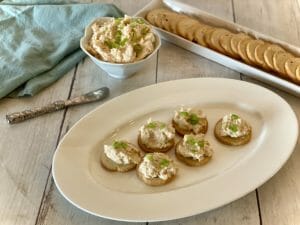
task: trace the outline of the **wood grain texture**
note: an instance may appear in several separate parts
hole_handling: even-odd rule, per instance
[[[109,87],[110,91],[109,97],[102,101],[68,109],[64,122],[62,131],[62,136],[67,132],[69,128],[83,116],[104,102],[112,98],[132,90],[149,85],[154,84],[156,79],[156,68],[157,56],[155,56],[143,69],[127,79],[123,80],[112,78],[94,64],[90,59],[86,58],[79,65],[75,78],[71,96],[74,97],[81,94],[103,86]],[[64,199],[55,186],[51,177],[49,177],[49,181],[47,186],[45,198],[43,200],[40,213],[38,217],[37,224],[49,225],[56,224],[76,224],[80,225],[101,224],[107,224],[111,225],[116,224],[120,224],[120,222],[113,221],[93,216],[79,210]],[[142,8],[141,3],[146,4],[147,1],[133,1],[130,5],[124,1],[114,1],[112,2],[127,13],[132,14],[140,8]]]
[[[189,225],[222,225],[232,224],[245,225],[259,225],[259,221],[258,214],[255,191],[246,196],[239,200],[233,202],[227,205],[209,212],[190,217],[171,221],[155,223],[148,223],[151,225],[182,225],[180,224]],[[188,202],[183,202],[183,205],[179,207],[188,207]]]
[[[159,53],[157,80],[158,82],[170,80],[197,77],[220,77],[236,79],[240,79],[240,74],[219,64],[218,64],[167,42],[164,42]],[[168,222],[150,223],[159,225],[166,224],[187,224],[194,225],[198,224],[205,225],[221,225],[225,224],[238,225],[259,225],[259,215],[255,191],[251,193],[251,194],[219,209],[191,217]],[[217,1],[184,1],[184,2],[211,13],[225,19],[233,21],[232,5],[230,1],[223,1],[219,0]],[[186,203],[186,207],[188,207],[188,203]]]
[[[61,111],[15,125],[8,125],[4,118],[6,113],[23,110],[29,108],[42,105],[58,99],[67,99],[70,90],[70,86],[74,70],[72,70],[55,84],[48,88],[38,95],[32,98],[10,99],[4,99],[0,101],[0,184],[0,220],[2,225],[23,224],[34,225],[51,165],[51,159],[54,152],[64,111]]]
[[[294,152],[282,169],[271,179],[265,184],[258,189],[260,203],[262,224],[265,225],[282,224],[283,225],[300,224],[300,181],[299,177],[300,171],[300,144],[298,139]],[[299,34],[300,28],[300,12],[299,1],[278,1],[274,5],[274,1],[268,0],[262,1],[234,1],[236,19],[237,23],[250,27],[264,33],[275,37],[300,47],[300,38]],[[268,85],[243,76],[243,79],[260,85],[272,90],[283,97],[292,107],[296,114],[299,122],[300,108],[300,103],[299,98],[290,95],[282,91],[280,91]],[[247,14],[242,12],[247,7]],[[250,15],[259,14],[255,17]]]
[[[58,140],[83,116],[88,112],[112,98],[137,88],[164,81],[196,77],[224,77],[236,79],[241,79],[239,74],[227,68],[164,41],[162,47],[157,56],[141,71],[129,79],[123,80],[117,80],[110,77],[87,58],[80,63],[74,76],[74,69],[63,78],[34,98],[12,99],[5,99],[0,101],[0,118],[4,118],[5,114],[9,112],[19,111],[29,107],[38,106],[60,99],[67,99],[70,93],[74,97],[102,86],[108,86],[111,92],[110,97],[102,101],[76,107],[63,111],[51,114],[13,126],[9,126],[4,119],[0,120],[0,217],[1,225],[23,224],[28,225],[50,225],[57,224],[88,225],[101,224],[106,225],[127,224],[92,216],[78,209],[65,200],[58,191],[49,172],[51,168],[52,157]],[[284,167],[270,180],[259,189],[259,201],[261,212],[259,212],[255,191],[232,203],[215,210],[203,214],[168,222],[150,223],[160,225],[166,224],[211,225],[260,225],[260,215],[263,225],[295,225],[300,224],[300,181],[299,177],[300,169],[300,144],[298,140],[295,151]],[[231,21],[235,19],[237,23],[241,24],[299,46],[300,36],[300,2],[295,0],[280,0],[275,2],[271,0],[256,1],[218,0],[213,1],[201,0],[181,0],[184,2]],[[115,0],[96,0],[87,2],[103,2],[114,3],[127,14],[132,15],[146,4],[148,0],[133,0],[129,1]],[[275,91],[289,102],[300,120],[300,102],[297,98],[254,80],[244,77],[247,81],[259,84]],[[188,204],[179,207],[188,207]]]

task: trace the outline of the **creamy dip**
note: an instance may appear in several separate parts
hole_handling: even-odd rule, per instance
[[[141,154],[139,150],[134,146],[128,142],[124,141],[115,140],[112,145],[104,145],[104,154],[110,159],[114,162],[118,164],[123,164],[123,165],[132,163],[137,164],[141,161]]]
[[[140,164],[138,169],[141,174],[145,177],[149,179],[154,178],[158,178],[164,180],[166,180],[170,178],[175,175],[176,175],[177,171],[177,169],[174,164],[173,160],[167,155],[163,153],[159,153],[155,152],[157,153],[149,153],[145,155],[141,164]]]
[[[222,119],[222,123],[221,132],[220,132],[222,136],[229,136],[235,138],[236,138],[247,135],[250,131],[251,128],[250,127],[245,120],[244,120],[239,116],[235,114],[231,113],[227,115],[225,115]]]
[[[119,18],[111,19],[105,23],[95,22],[91,27],[93,33],[89,43],[89,51],[94,55],[102,60],[115,63],[127,63],[134,62],[140,60],[144,58],[154,51],[156,39],[150,25],[146,24],[142,18],[134,18],[126,16],[123,18]]]
[[[185,157],[190,157],[194,159],[195,160],[199,160],[199,161],[205,158],[205,157],[209,157],[213,155],[213,151],[208,141],[204,139],[204,135],[202,134],[195,135],[189,134],[191,135],[185,135],[182,144],[179,145],[177,149],[178,153]]]
[[[175,129],[170,125],[166,125],[165,123],[158,121],[154,121],[153,122],[151,118],[147,121],[147,124],[143,125],[140,129],[140,137],[143,144],[150,148],[162,148],[167,147],[174,138],[175,136]]]
[[[199,109],[185,108],[179,108],[181,109],[175,111],[175,114],[173,118],[174,122],[182,129],[186,130],[190,130],[194,132],[194,133],[198,133],[202,130],[203,126],[206,126],[206,117],[204,113],[200,110]]]

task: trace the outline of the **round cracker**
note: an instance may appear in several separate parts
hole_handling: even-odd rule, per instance
[[[265,42],[265,43],[257,45],[255,49],[254,55],[255,53],[255,59],[258,65],[264,69],[267,70],[269,70],[269,67],[267,67],[266,62],[264,60],[264,53],[269,46],[271,44],[269,44]]]
[[[175,156],[176,156],[178,160],[184,163],[189,166],[197,167],[198,166],[202,166],[206,164],[211,160],[212,156],[203,156],[205,157],[200,160],[194,159],[192,157],[188,157],[181,155],[178,149],[183,143],[183,140],[182,140],[176,144],[175,152]]]
[[[264,53],[263,57],[267,67],[270,69],[275,70],[274,68],[273,57],[276,52],[284,52],[285,50],[278,45],[274,44],[272,44],[268,46]]]
[[[206,42],[205,41],[205,36],[206,32],[209,32],[207,31],[213,28],[211,27],[210,26],[201,24],[200,26],[199,24],[194,34],[194,39],[196,42],[197,43],[201,45],[206,47],[208,46]]]
[[[157,9],[151,10],[146,16],[146,20],[147,20],[153,25],[157,26],[156,22],[157,16],[164,12],[171,12],[171,11],[164,8],[159,8]]]
[[[220,28],[215,29],[211,34],[210,37],[211,48],[215,50],[224,54],[226,54],[226,52],[222,46],[221,47],[219,40],[220,42],[220,38],[222,35],[230,33],[228,30]]]
[[[198,133],[194,132],[193,129],[183,129],[181,125],[180,127],[180,124],[176,123],[174,119],[172,121],[172,125],[175,129],[176,132],[181,136],[183,136],[187,134],[206,134],[208,129],[208,120],[205,118],[200,118],[201,122],[201,124],[203,124],[203,126],[201,126],[201,128]]]
[[[169,142],[167,146],[162,148],[150,148],[144,143],[143,142],[139,133],[138,140],[138,144],[141,149],[145,152],[153,153],[154,152],[162,152],[162,153],[166,152],[170,150],[174,147],[175,143],[175,140],[173,139]]]
[[[250,61],[254,64],[259,64],[256,62],[255,55],[255,48],[260,44],[264,44],[264,41],[260,40],[250,40],[247,45],[246,48],[246,53]]]
[[[252,133],[252,129],[250,126],[250,129],[248,133],[244,136],[239,137],[235,138],[228,136],[223,136],[221,135],[222,123],[222,119],[221,119],[215,124],[214,134],[217,140],[224,144],[234,146],[238,146],[247,144],[251,139]]]
[[[298,84],[300,84],[300,67],[297,67],[296,72],[296,78],[295,82]]]
[[[195,32],[196,32],[198,27],[200,26],[200,21],[199,24],[196,24],[190,27],[191,28],[187,31],[186,36],[186,38],[191,41],[195,41]]]
[[[300,58],[298,58],[292,57],[294,58],[289,58],[285,63],[285,69],[288,76],[292,81],[296,81],[296,72],[298,67],[300,67]]]
[[[162,15],[163,17],[161,22],[162,28],[170,32],[175,33],[176,33],[176,27],[178,22],[181,18],[185,18],[187,16],[180,15],[177,13],[173,12],[169,11],[171,12],[163,12]]]
[[[233,33],[226,33],[221,36],[220,37],[219,41],[221,46],[224,50],[226,55],[227,55],[233,58],[240,58],[239,55],[234,53],[231,47],[231,43],[230,45],[231,39],[234,35]]]
[[[248,65],[253,65],[253,64],[248,57],[247,54],[246,48],[248,44],[252,39],[248,38],[249,39],[244,38],[246,39],[241,39],[238,43],[238,51],[239,55],[245,63],[250,64]]]
[[[288,59],[293,58],[293,55],[289,53],[285,52],[276,52],[273,57],[274,68],[276,72],[277,72],[286,78],[287,78],[287,73],[285,68],[285,64]]]
[[[179,34],[177,32],[177,24],[182,20],[186,18],[187,18],[187,16],[178,14],[177,13],[173,15],[169,15],[170,18],[169,23],[170,27],[170,31],[175,34]]]
[[[214,30],[216,30],[216,28],[211,27],[208,29],[204,30],[204,40],[207,46],[210,46],[208,47],[212,48],[211,45],[212,47],[211,39],[211,35]]]
[[[199,21],[196,20],[188,17],[186,18],[185,18],[181,20],[177,23],[176,30],[177,28],[177,33],[181,36],[187,39],[190,38],[187,35],[190,29],[196,25],[199,24]]]
[[[248,39],[251,37],[244,33],[237,33],[239,34],[234,34],[230,41],[231,48],[234,53],[234,54],[239,55],[238,50],[238,43],[243,39]]]

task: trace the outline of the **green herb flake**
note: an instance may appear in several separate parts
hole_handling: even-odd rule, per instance
[[[157,126],[158,125],[154,122],[151,122],[147,124],[146,127],[152,129],[156,128]]]
[[[123,48],[126,44],[128,40],[128,38],[124,38],[120,43],[120,44]]]
[[[128,147],[126,146],[128,146],[126,142],[120,141],[114,141],[113,143],[113,147],[116,149],[122,149],[120,148],[124,149]]]
[[[232,120],[236,120],[240,118],[238,115],[234,114],[232,114],[231,117]]]
[[[134,22],[138,23],[139,24],[145,24],[145,21],[141,18],[137,18],[137,20],[136,18]]]
[[[201,140],[197,142],[197,143],[200,148],[204,148],[205,143],[204,140]]]
[[[191,114],[190,114],[188,119],[187,120],[190,124],[195,125],[198,123],[200,118],[195,114],[193,113]]]
[[[193,146],[197,143],[196,140],[191,137],[189,137],[186,142],[187,144]]]
[[[117,42],[113,42],[111,41],[107,40],[103,43],[106,45],[111,49],[114,48],[119,48],[119,44],[115,43]]]
[[[170,161],[166,159],[162,159],[161,158],[160,163],[161,168],[163,168],[167,167],[170,163]]]
[[[145,35],[149,32],[149,28],[147,27],[143,27],[141,31],[142,36],[143,35]]]
[[[153,161],[153,154],[147,154],[146,157],[149,161]]]
[[[183,117],[188,117],[189,115],[189,113],[185,111],[182,111],[178,114]]]
[[[191,152],[195,154],[196,152],[197,154],[197,150],[195,149],[191,149]]]
[[[114,20],[117,25],[121,23],[122,19],[123,18],[115,18]]]
[[[160,129],[164,129],[166,126],[166,124],[162,123],[160,125]]]
[[[238,130],[238,126],[235,124],[231,124],[230,123],[229,128],[232,132],[237,132]]]

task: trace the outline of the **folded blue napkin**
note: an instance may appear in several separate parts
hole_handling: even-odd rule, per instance
[[[29,0],[25,1],[12,0],[0,1],[0,99],[13,92],[18,96],[31,96],[37,93],[57,80],[65,74],[72,68],[85,56],[79,47],[79,42],[84,32],[84,28],[94,19],[98,17],[105,16],[121,17],[123,14],[118,8],[111,4],[101,4],[97,3],[87,4],[62,4],[63,1],[49,1],[44,0],[38,1]]]

